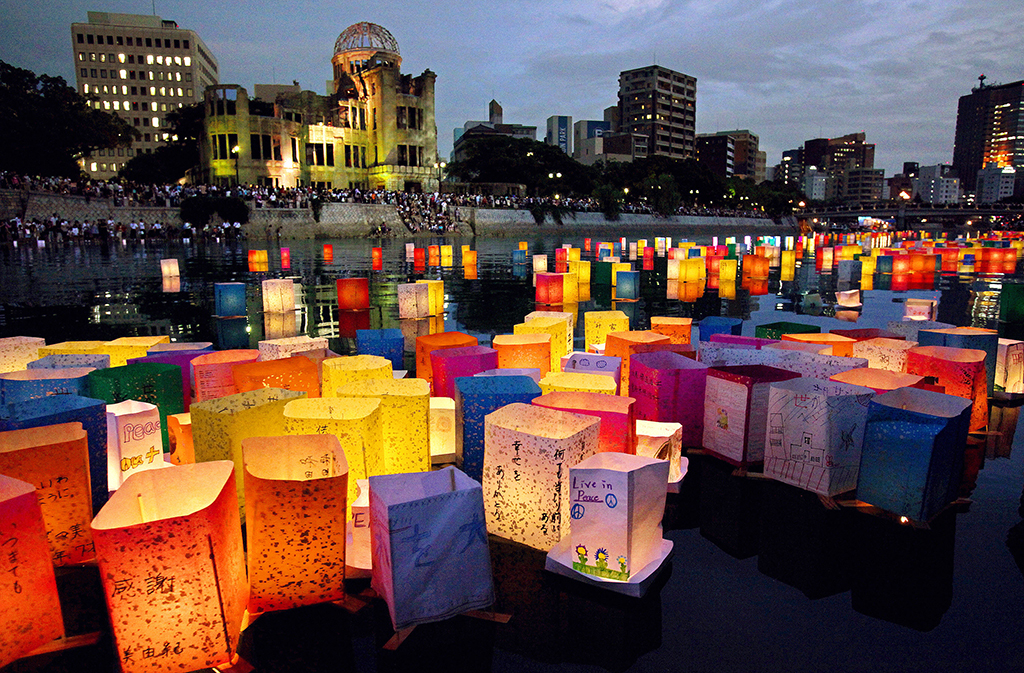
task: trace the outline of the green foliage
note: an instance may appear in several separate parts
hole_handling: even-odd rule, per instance
[[[247,223],[249,219],[249,207],[241,198],[235,197],[193,196],[185,199],[181,202],[179,214],[182,221],[191,223],[197,227],[201,227],[209,223],[213,215],[217,214],[224,222],[234,222]]]
[[[148,154],[139,154],[127,162],[119,174],[121,178],[140,183],[170,183],[177,182],[186,176],[186,172],[199,164],[199,151],[198,144],[203,128],[203,104],[195,103],[168,113],[166,120],[169,127],[171,141]]]
[[[622,204],[623,190],[614,187],[608,184],[601,184],[593,191],[593,198],[599,203],[600,209],[607,221],[617,221],[622,211]]]
[[[671,216],[676,214],[682,200],[675,178],[666,172],[660,175],[648,177],[641,185],[641,191],[654,213],[663,216]]]
[[[528,139],[503,136],[483,136],[467,139],[465,147],[465,160],[448,163],[447,174],[457,181],[475,183],[513,183],[526,185],[527,194],[533,196],[545,196],[577,194],[589,194],[592,190],[594,170],[579,163],[554,146]]]
[[[77,160],[98,150],[129,146],[140,134],[117,115],[94,108],[61,78],[35,74],[0,61],[0,170],[9,170],[31,174],[76,177],[81,174]]]

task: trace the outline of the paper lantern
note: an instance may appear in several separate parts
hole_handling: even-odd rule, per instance
[[[456,419],[455,399],[446,397],[429,397],[429,438],[430,456],[432,465],[454,463],[457,458]]]
[[[692,323],[692,319],[688,318],[683,318],[663,316],[651,316],[651,331],[657,334],[668,336],[672,344],[686,344],[691,342]]]
[[[374,355],[386,358],[392,363],[392,368],[396,370],[403,368],[404,350],[404,340],[401,330],[396,328],[374,330],[366,329],[356,331],[357,353],[361,355]]]
[[[803,333],[801,334],[782,334],[781,338],[783,342],[789,342],[819,345],[823,347],[827,346],[832,348],[830,354],[843,357],[853,357],[853,346],[856,342],[855,340],[832,333]]]
[[[532,256],[532,267],[535,274],[547,273],[548,268],[548,258],[546,254],[536,254]]]
[[[753,349],[757,350],[765,347],[779,343],[777,340],[728,334],[717,333],[710,335],[708,342],[713,344],[740,349]]]
[[[191,464],[195,462],[195,456],[190,413],[168,415],[168,427],[169,449],[166,461],[174,465]]]
[[[741,335],[743,319],[720,316],[708,316],[699,321],[698,326],[700,341],[709,341],[711,335],[720,333],[736,335]]]
[[[927,299],[907,298],[904,304],[904,319],[935,320],[937,316],[938,300],[932,299]]]
[[[326,397],[336,397],[338,387],[348,383],[370,379],[380,379],[393,380],[393,370],[391,361],[383,357],[374,355],[357,355],[332,358],[324,362],[322,368],[322,385],[321,396]]]
[[[477,373],[498,367],[498,352],[494,349],[477,345],[467,347],[435,350],[430,353],[432,376],[432,395],[442,397],[454,397],[454,382],[457,377],[466,376],[472,376]]]
[[[341,310],[353,310],[369,308],[369,287],[367,278],[339,278],[336,282],[338,305]]]
[[[760,338],[775,339],[781,339],[784,334],[795,334],[820,333],[821,329],[819,326],[800,323],[782,321],[778,322],[759,325],[755,327],[755,336]]]
[[[567,344],[572,332],[568,322],[562,317],[536,317],[523,323],[516,324],[513,329],[515,335],[538,334],[548,334],[551,338],[550,371],[558,372],[560,368],[560,358],[571,350]]]
[[[970,418],[970,431],[983,429],[987,425],[988,415],[985,369],[986,353],[980,350],[937,346],[918,346],[907,351],[907,373],[935,377],[938,384],[944,387],[947,394],[967,399],[972,401],[972,410]]]
[[[753,279],[767,279],[769,272],[769,260],[765,257],[757,255],[745,255],[743,258],[743,275]]]
[[[591,268],[591,280],[593,284],[603,286],[612,286],[612,263],[609,261],[596,261]],[[605,253],[605,248],[600,251]]]
[[[143,363],[92,371],[89,375],[90,390],[93,397],[106,401],[108,405],[128,400],[134,400],[156,405],[159,411],[160,418],[161,440],[158,448],[165,450],[168,444],[166,416],[184,412],[182,385],[182,374],[180,368],[174,365],[153,363]]]
[[[304,393],[275,389],[261,389],[248,392],[235,394],[193,404],[190,409],[195,459],[197,463],[225,460],[233,461],[239,474],[243,474],[242,440],[249,437],[282,435],[285,431],[284,408],[288,402],[303,398]],[[240,514],[244,511],[244,480],[234,480],[233,484],[237,487],[237,503]]]
[[[560,365],[563,372],[575,373],[598,374],[609,377],[615,383],[615,390],[614,394],[618,394],[619,384],[621,377],[621,367],[622,359],[618,357],[612,357],[587,353],[573,353],[562,358]]]
[[[333,244],[324,244],[323,249],[323,257],[325,263],[333,263]]]
[[[443,620],[460,613],[485,607],[494,602],[491,567],[484,517],[484,501],[480,484],[452,466],[438,472],[370,477],[370,519],[372,534],[373,572],[372,587],[386,600],[394,629],[401,630],[422,623]]]
[[[245,283],[214,283],[215,304],[214,315],[219,316],[243,316],[247,314],[246,303]]]
[[[366,578],[371,577],[372,564],[369,505],[369,483],[367,479],[358,479],[357,484],[358,497],[349,505],[351,516],[346,525],[347,534],[345,548],[345,579]]]
[[[383,260],[382,249],[379,247],[373,247],[371,250],[371,258],[372,270],[379,271],[383,269]]]
[[[293,337],[263,340],[258,343],[259,360],[266,361],[288,358],[298,352],[324,348],[328,348],[328,340],[323,337],[315,338],[302,335]]]
[[[863,307],[860,290],[854,289],[855,290],[840,291],[836,293],[837,297],[837,305],[842,307],[853,308]]]
[[[68,353],[50,355],[28,362],[26,366],[27,369],[54,369],[85,368],[96,369],[109,367],[110,356],[106,354],[78,354]]]
[[[868,403],[875,394],[872,389],[841,383],[800,378],[771,384],[768,404],[768,420],[764,459],[764,474],[779,481],[828,497],[854,489],[856,485]]]
[[[54,571],[44,521],[35,487],[26,481],[0,475],[0,552],[0,595],[4,595],[4,609],[0,613],[0,627],[6,635],[0,642],[0,668],[38,648],[64,636],[64,627]]]
[[[606,338],[605,356],[618,357],[622,359],[622,367],[619,390],[621,395],[629,395],[630,356],[637,351],[637,347],[652,344],[671,344],[670,337],[650,331],[629,331],[609,333]]]
[[[618,299],[638,299],[640,290],[640,273],[636,271],[618,271],[614,282],[615,288],[615,297]]]
[[[81,367],[58,369],[31,369],[0,373],[0,405],[12,404],[55,395],[73,395],[88,396],[90,389],[89,375],[94,369]]]
[[[247,553],[249,586],[248,612],[252,614],[344,599],[346,504],[348,465],[337,438],[330,434],[247,438],[242,443],[245,471]]]
[[[435,350],[466,347],[479,345],[477,338],[460,332],[443,332],[443,333],[417,337],[416,342],[416,376],[430,382],[432,381],[432,372],[430,354]]]
[[[646,566],[663,558],[662,519],[664,512],[668,474],[668,461],[632,455],[602,453],[590,457],[570,468],[571,493],[570,498],[571,508],[570,541],[575,558],[571,566],[579,572],[609,580],[626,581]]]
[[[239,518],[234,505],[234,475],[231,463],[220,461],[140,473],[128,480],[92,522],[100,573],[121,668],[125,673],[202,668],[230,664],[237,647],[248,595]]]
[[[918,345],[916,341],[909,341],[901,339],[881,338],[875,338],[856,342],[852,347],[854,357],[867,359],[869,367],[897,372],[905,372],[907,352]]]
[[[901,388],[875,397],[869,406],[865,430],[857,490],[857,498],[897,515],[905,516],[914,521],[927,521],[957,497],[963,463],[963,449],[967,436],[971,405],[969,401],[958,397],[911,388]]]
[[[597,374],[570,372],[550,372],[540,380],[541,391],[545,394],[557,391],[568,391],[588,392],[610,396],[616,396],[616,382],[608,376]]]
[[[580,286],[589,286],[591,279],[591,261],[570,260],[568,264],[568,272],[576,275]]]
[[[32,484],[41,510],[53,565],[60,566],[79,564],[94,559],[95,551],[89,525],[92,515],[87,438],[80,422],[0,432],[0,474]],[[8,550],[4,549],[3,560],[8,561]]]
[[[398,284],[397,289],[399,312],[399,318],[422,318],[430,315],[430,306],[429,287],[424,284],[416,283]]]
[[[863,341],[876,338],[903,339],[903,337],[887,330],[875,328],[861,328],[859,329],[831,329],[830,333],[853,339],[856,341]]]
[[[462,468],[471,478],[482,475],[485,444],[485,417],[503,406],[514,403],[528,404],[542,392],[536,381],[525,376],[502,376],[498,377],[469,377],[456,379],[456,432],[457,452],[461,460]]]
[[[161,343],[169,343],[169,336],[156,336],[152,337],[122,337],[111,341],[105,342],[98,352],[110,354],[110,367],[119,367],[126,364],[128,359],[145,357],[148,353],[149,348]]]
[[[443,280],[434,280],[422,279],[415,282],[419,284],[425,284],[428,288],[428,315],[442,315],[444,312],[444,284]]]
[[[261,353],[255,349],[235,349],[229,350],[217,351],[198,356],[191,361],[195,380],[195,397],[198,402],[209,400],[234,394],[238,392],[233,378],[232,367],[237,364],[256,361]]]
[[[838,357],[804,352],[800,350],[785,350],[778,347],[785,345],[791,345],[797,348],[803,348],[807,346],[788,342],[780,342],[775,344],[770,344],[759,350],[727,348],[719,348],[717,344],[706,343],[701,351],[701,361],[713,366],[728,365],[766,365],[798,373],[802,376],[827,380],[836,373],[854,368],[867,366],[867,360],[860,358]]]
[[[996,365],[998,352],[998,332],[994,330],[964,327],[929,330],[923,329],[918,332],[918,341],[920,346],[943,346],[956,348],[973,349],[984,351],[986,355],[985,362],[987,390],[986,394],[991,394],[994,389]]]
[[[114,491],[119,488],[126,478],[136,472],[167,467],[163,454],[163,445],[161,435],[161,420],[159,410],[154,404],[132,400],[121,401],[106,406],[107,438],[107,476],[105,482],[109,491]]]
[[[269,279],[262,282],[263,311],[269,313],[278,313],[293,312],[295,308],[295,285],[292,279]]]
[[[128,364],[144,364],[148,363],[170,365],[178,367],[181,373],[182,397],[183,409],[187,409],[192,400],[193,393],[191,360],[210,352],[201,350],[191,351],[184,350],[176,351],[159,351],[155,353],[151,350],[149,355],[141,358],[129,359]]]
[[[1024,393],[1024,341],[1000,338],[998,342],[995,378],[995,390],[1007,393]]]
[[[105,342],[99,341],[67,341],[60,343],[40,346],[38,350],[38,355],[40,358],[56,354],[93,354],[104,353],[103,347]]]
[[[708,365],[672,352],[661,351],[637,354],[631,357],[630,386],[631,396],[636,399],[636,418],[650,421],[682,423],[683,428],[680,440],[686,447],[698,447],[702,445],[704,432],[703,424]]]
[[[430,448],[430,389],[428,384],[421,379],[370,379],[344,384],[337,388],[338,398],[365,398],[379,400],[380,408],[379,432],[381,437],[379,458],[375,459],[376,468],[368,474],[391,474],[429,470],[431,465]]]
[[[555,273],[542,273],[535,273],[536,286],[536,290],[535,294],[537,302],[546,305],[559,305],[563,303],[563,291],[564,287],[563,274]]]
[[[280,254],[281,268],[286,270],[291,268],[291,263],[290,248],[282,247],[280,250]]]
[[[572,304],[576,304],[580,301],[579,296],[579,281],[577,275],[573,273],[562,272],[563,289],[562,291],[563,303],[567,305]]]
[[[634,398],[604,395],[595,392],[548,391],[532,400],[533,405],[596,417],[601,421],[598,446],[598,452],[613,452],[634,454],[636,450],[635,412],[634,408],[635,402]],[[543,380],[540,387],[544,390]]]
[[[922,376],[866,367],[862,367],[834,374],[830,380],[857,386],[869,388],[879,394],[903,387],[921,387],[924,380]]]
[[[38,359],[39,348],[45,345],[45,340],[37,337],[12,336],[0,338],[0,373],[5,372],[17,371],[27,368],[31,362]]]
[[[682,443],[681,439],[682,425],[678,423],[665,423],[638,419],[636,423],[637,445],[636,455],[659,459],[667,461],[669,466],[668,481],[668,490],[675,493],[679,492],[680,484],[688,466],[688,459],[682,455]]]
[[[596,418],[528,405],[515,403],[504,406],[488,415],[485,421],[485,450],[483,474],[483,488],[489,495],[485,509],[488,532],[539,549],[550,549],[567,532],[570,512],[568,469],[597,451],[600,421]]]
[[[551,333],[534,333],[527,334],[497,335],[493,337],[491,346],[497,351],[497,367],[502,369],[517,368],[536,368],[542,377],[550,371],[551,363]]]
[[[905,320],[901,321],[889,321],[887,324],[887,329],[909,341],[918,341],[918,334],[920,330],[931,330],[951,328],[956,327],[952,324],[932,321],[912,320]]]
[[[319,397],[321,393],[320,373],[316,363],[305,357],[298,355],[281,359],[251,362],[234,365],[232,372],[238,393],[267,388],[274,388],[306,393],[310,397]]]
[[[735,366],[712,367],[708,370],[705,394],[703,447],[710,453],[734,465],[745,467],[763,461],[768,415],[768,401],[771,384],[799,377],[796,373],[764,365],[741,365]],[[754,354],[761,351],[746,351]]]

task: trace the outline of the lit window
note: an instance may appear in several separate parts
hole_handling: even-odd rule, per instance
[[[152,96],[156,96],[156,88],[154,85],[153,87],[149,87],[149,95]]]
[[[128,86],[126,85],[122,85],[122,95],[128,95]]]
[[[113,104],[113,109],[119,111],[120,109],[120,102],[118,101],[114,101]]]
[[[154,78],[154,73],[153,71],[149,71],[148,74],[148,78],[150,81],[154,81],[155,77]]]
[[[127,77],[127,70],[122,68],[119,72],[119,78],[123,80],[128,78]]]
[[[150,105],[150,109],[155,112],[158,110],[158,105],[156,102],[152,102]]]
[[[109,89],[108,85],[103,85],[103,92],[104,94],[108,94],[109,93]]]
[[[175,75],[175,80],[180,82],[181,80],[181,74],[180,72],[176,72]]]
[[[101,163],[100,166],[100,170],[102,171],[106,171],[107,169],[107,164],[105,163]]]
[[[163,65],[164,62],[163,57],[162,55],[158,55],[156,58],[157,63]]]
[[[95,62],[97,60],[96,58],[96,54],[94,53],[90,53],[89,55],[89,59],[91,62]]]
[[[162,136],[162,138],[165,142],[166,141],[169,139],[169,135],[168,133],[164,133]]]
[[[109,110],[110,109],[110,105],[109,101],[103,101],[103,107],[105,110]]]
[[[150,54],[146,56],[146,63],[150,65],[154,64],[154,58],[152,54]]]
[[[85,61],[85,53],[83,52],[79,52],[78,55],[78,60],[81,61]]]
[[[166,87],[160,87],[160,95],[162,96],[166,96]]]
[[[123,53],[119,53],[117,57],[119,62],[122,63],[122,64],[126,62],[126,54]]]
[[[160,122],[159,117],[153,117],[152,120],[152,124],[154,127],[158,127]]]
[[[101,53],[100,55],[99,53],[99,61],[101,62],[105,62],[106,60],[106,55]]]
[[[126,112],[127,111],[131,109],[131,106],[129,101],[125,100],[124,102],[123,100],[123,108]]]
[[[176,65],[180,65],[182,64],[182,60],[180,56],[175,56],[174,59],[174,61]]]
[[[90,92],[90,85],[87,83],[83,85],[83,92],[87,94]]]
[[[98,166],[97,162],[91,162],[90,167],[90,171],[94,172],[98,170]]]
[[[181,97],[183,95],[182,88],[178,87],[180,88],[177,88],[177,96]]]
[[[185,56],[183,60],[185,66],[191,66],[191,57],[189,56]]]

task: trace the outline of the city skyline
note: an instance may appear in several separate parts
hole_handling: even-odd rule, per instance
[[[605,107],[615,104],[619,71],[655,64],[697,77],[697,133],[746,128],[759,136],[769,166],[779,163],[782,152],[810,139],[864,131],[877,148],[875,164],[891,176],[908,160],[927,165],[951,161],[958,99],[969,92],[983,73],[993,85],[1024,79],[1018,56],[1024,48],[1024,36],[1016,28],[1024,19],[1024,7],[1007,0],[971,0],[960,4],[901,2],[880,6],[862,1],[765,3],[755,7],[737,2],[630,0],[603,2],[450,3],[440,6],[400,3],[372,10],[347,2],[327,10],[323,5],[293,0],[255,11],[241,2],[203,3],[74,0],[44,9],[24,3],[5,7],[0,58],[12,65],[75,81],[69,38],[71,23],[87,21],[87,11],[156,14],[197,32],[220,63],[220,83],[238,84],[253,92],[255,83],[299,83],[305,89],[325,94],[334,40],[347,26],[364,20],[386,27],[399,42],[405,72],[416,75],[428,68],[437,74],[436,102],[439,151],[445,161],[452,144],[452,131],[469,120],[485,119],[491,98],[502,104],[506,122],[543,126],[550,115],[570,115],[574,120],[601,119]]]

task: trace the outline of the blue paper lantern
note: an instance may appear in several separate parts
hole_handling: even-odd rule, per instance
[[[247,315],[246,304],[246,287],[244,283],[214,283],[215,303],[215,315],[226,317]]]
[[[391,361],[393,369],[399,370],[404,369],[404,338],[401,330],[397,328],[356,330],[357,354],[375,355],[386,358]]]
[[[455,379],[456,420],[461,427],[456,429],[457,453],[462,456],[462,470],[473,479],[481,480],[483,468],[485,416],[506,405],[518,402],[528,404],[535,398],[541,395],[541,389],[533,379],[527,376],[478,376],[474,377],[459,377]]]
[[[699,337],[699,341],[710,341],[711,334],[720,334],[741,335],[742,331],[742,319],[738,318],[718,316],[709,316],[699,321],[698,325]]]
[[[640,288],[640,271],[618,271],[616,275],[615,299],[638,299]]]

